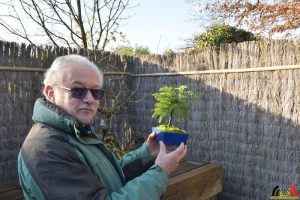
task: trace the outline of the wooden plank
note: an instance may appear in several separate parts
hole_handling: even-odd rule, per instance
[[[171,174],[170,177],[173,177],[183,173],[185,173],[196,168],[198,168],[207,164],[209,163],[201,163],[189,161],[184,161],[182,162],[181,162],[177,169],[176,170],[176,171]]]
[[[201,200],[205,200],[209,199],[213,197],[217,194],[222,191],[222,169],[220,165],[207,164],[193,169],[172,177],[170,179],[169,185],[165,194],[162,198],[162,200]]]

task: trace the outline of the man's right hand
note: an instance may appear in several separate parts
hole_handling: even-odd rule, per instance
[[[161,141],[159,143],[160,146],[160,150],[155,161],[155,164],[160,166],[166,173],[168,175],[169,175],[176,169],[179,164],[180,161],[185,157],[187,150],[187,146],[182,143],[180,145],[177,149],[169,153],[166,152],[166,148],[165,144]]]

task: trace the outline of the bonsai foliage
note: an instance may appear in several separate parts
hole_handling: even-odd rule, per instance
[[[187,91],[187,86],[183,85],[180,86],[176,88],[170,87],[165,86],[160,88],[158,93],[154,93],[153,95],[156,101],[157,101],[154,106],[154,112],[152,116],[152,118],[157,118],[159,123],[160,123],[165,120],[167,121],[167,125],[162,125],[158,127],[157,128],[163,131],[167,130],[171,132],[187,132],[176,127],[172,126],[173,119],[179,120],[183,120],[187,119],[190,111],[190,108],[189,101],[195,99],[193,92],[189,91]]]

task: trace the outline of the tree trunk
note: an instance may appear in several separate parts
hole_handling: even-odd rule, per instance
[[[171,111],[170,116],[168,121],[168,125],[166,126],[170,127],[172,122],[173,116],[173,111]]]

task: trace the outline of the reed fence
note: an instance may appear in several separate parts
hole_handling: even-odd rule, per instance
[[[189,120],[178,124],[189,131],[190,137],[188,145],[188,159],[201,162],[205,161],[221,164],[224,170],[223,192],[219,195],[218,199],[269,199],[273,189],[277,184],[282,188],[288,188],[290,184],[294,184],[299,191],[300,187],[300,97],[299,42],[291,41],[272,41],[248,42],[221,46],[220,52],[213,49],[207,49],[197,53],[179,54],[169,57],[154,55],[137,58],[119,56],[109,53],[98,52],[94,53],[71,49],[46,47],[32,47],[21,44],[2,42],[0,44],[0,151],[0,183],[17,179],[16,166],[17,153],[31,125],[32,106],[36,98],[41,95],[42,72],[48,67],[56,56],[72,53],[79,53],[93,59],[106,74],[104,79],[109,80],[120,75],[125,67],[127,85],[130,89],[138,86],[134,99],[144,99],[139,103],[133,104],[121,114],[113,116],[110,122],[114,134],[118,135],[124,146],[136,136],[147,134],[151,131],[151,127],[158,124],[151,117],[154,100],[151,93],[156,92],[162,86],[176,86],[184,84],[197,94],[201,104],[191,104],[192,112]],[[101,115],[95,120],[96,130],[99,126]],[[114,74],[109,72],[119,72]]]

